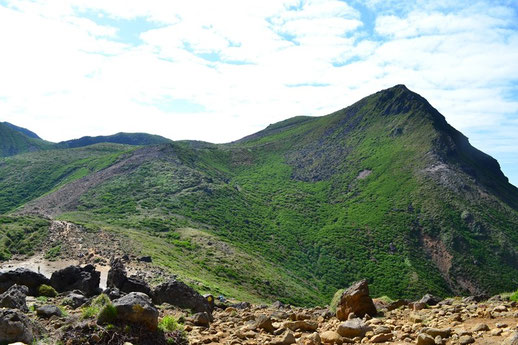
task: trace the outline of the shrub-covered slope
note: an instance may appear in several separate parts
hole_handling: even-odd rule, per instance
[[[20,153],[37,151],[51,147],[52,143],[47,142],[41,139],[34,133],[24,128],[18,127],[6,122],[0,122],[0,157],[12,156]]]
[[[365,98],[351,106],[332,114],[318,118],[298,117],[275,124],[260,132],[230,144],[216,145],[185,141],[137,149],[118,155],[115,161],[88,173],[25,205],[24,212],[38,212],[85,224],[144,232],[165,240],[168,246],[188,246],[175,229],[190,227],[209,233],[275,268],[259,276],[239,265],[199,262],[198,274],[233,282],[266,299],[276,298],[298,304],[323,304],[339,288],[361,278],[367,277],[373,294],[394,297],[415,297],[426,292],[442,295],[513,290],[518,284],[518,190],[507,181],[495,160],[472,147],[464,136],[446,123],[445,119],[422,97],[399,85]],[[12,175],[8,169],[16,160],[7,160],[0,168],[0,174]],[[34,194],[2,209],[10,210],[39,195]],[[26,181],[30,180],[30,174],[13,186],[15,192]]]

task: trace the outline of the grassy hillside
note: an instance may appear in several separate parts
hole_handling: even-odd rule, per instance
[[[89,150],[94,168],[68,179],[43,179],[37,193],[25,196],[25,190],[32,188],[32,171],[22,176],[16,173],[29,163],[9,158],[0,167],[0,176],[12,179],[10,194],[21,197],[0,199],[2,212],[12,210],[39,195],[47,194],[26,204],[22,212],[42,213],[88,226],[105,228],[136,239],[144,253],[157,257],[160,264],[181,272],[211,289],[259,299],[277,299],[296,304],[325,304],[336,290],[360,278],[368,278],[372,294],[414,298],[427,292],[441,295],[515,290],[518,282],[518,190],[508,183],[495,160],[472,147],[464,136],[446,123],[445,119],[425,99],[400,85],[377,93],[333,114],[319,118],[299,117],[284,121],[234,143],[222,145],[186,141],[124,151],[121,147],[106,155]],[[213,247],[201,244],[209,235],[223,245]],[[80,169],[85,163],[73,157],[67,164]],[[55,160],[57,150],[41,161]],[[191,237],[183,229],[191,229],[200,236]],[[225,244],[233,249],[224,256]],[[63,149],[72,156],[77,152]],[[49,167],[49,174],[58,167]]]
[[[12,156],[21,153],[38,151],[52,147],[52,143],[47,142],[38,138],[35,134],[25,129],[4,122],[0,124],[0,157]]]
[[[160,136],[143,133],[118,133],[110,136],[100,136],[92,137],[88,136],[80,138],[61,142],[57,144],[56,148],[75,148],[87,146],[100,143],[111,143],[140,146],[141,145],[156,145],[172,142],[168,139]]]

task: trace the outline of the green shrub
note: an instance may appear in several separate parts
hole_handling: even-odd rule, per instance
[[[99,308],[94,307],[92,306],[88,306],[90,307],[86,307],[82,308],[82,313],[81,318],[84,319],[91,318],[95,316],[99,313]]]
[[[39,296],[50,297],[56,297],[57,295],[57,294],[56,290],[52,287],[48,285],[44,284],[43,284],[39,286],[38,291]]]
[[[164,332],[172,332],[178,330],[183,330],[183,327],[178,322],[172,315],[168,315],[163,317],[160,321],[158,325],[159,330],[160,329]]]
[[[111,304],[111,300],[109,298],[106,294],[101,294],[94,299],[93,299],[90,305],[99,309],[105,306],[106,305]]]
[[[61,244],[59,244],[51,248],[47,251],[45,255],[45,259],[50,260],[56,260],[59,256],[61,252]]]
[[[97,317],[97,323],[100,324],[112,323],[116,320],[117,316],[117,309],[110,303],[107,304],[103,306]]]
[[[513,301],[518,302],[518,290],[516,290],[513,294],[512,293],[510,297],[509,297],[511,301]]]

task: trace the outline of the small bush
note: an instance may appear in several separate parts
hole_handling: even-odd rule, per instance
[[[47,251],[45,255],[45,259],[50,260],[54,260],[58,258],[61,252],[61,244],[59,244],[51,248]]]
[[[112,323],[116,320],[117,316],[117,309],[112,305],[114,304],[109,303],[104,306],[100,311],[97,317],[97,323],[100,324]]]
[[[511,301],[513,301],[518,302],[518,290],[516,291],[509,297]]]
[[[38,291],[39,296],[50,297],[56,297],[57,295],[57,294],[56,290],[52,287],[48,285],[44,284],[43,284],[39,286]]]
[[[91,305],[92,307],[96,307],[99,309],[105,306],[106,305],[111,304],[111,300],[109,298],[106,294],[101,294],[91,301]]]
[[[183,328],[173,316],[169,315],[163,317],[160,321],[158,325],[158,328],[165,332],[172,332],[178,330],[183,330]]]
[[[90,307],[85,307],[82,309],[82,313],[81,318],[84,319],[95,317],[99,312],[99,308],[92,306],[88,306]]]

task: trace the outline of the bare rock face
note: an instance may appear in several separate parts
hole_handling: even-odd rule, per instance
[[[342,321],[347,320],[350,313],[353,313],[358,316],[362,317],[367,314],[372,317],[378,313],[372,299],[369,295],[369,292],[367,280],[363,280],[355,283],[348,288],[342,295],[339,303],[337,307],[336,315],[338,319]]]
[[[29,290],[28,294],[32,296],[37,296],[39,286],[43,284],[50,285],[50,280],[43,275],[39,273],[34,272],[25,268],[18,268],[11,271],[0,273],[0,293],[4,293],[13,285],[23,285],[27,286]]]
[[[117,320],[146,325],[147,328],[151,330],[156,330],[158,325],[158,311],[146,294],[138,292],[131,292],[129,294],[114,301],[113,304],[117,311]]]
[[[87,296],[92,296],[98,294],[100,291],[99,287],[100,279],[100,272],[95,270],[94,265],[87,265],[83,267],[77,266],[70,266],[58,271],[55,271],[51,276],[50,285],[59,292],[78,290],[82,291]]]
[[[10,287],[7,291],[0,295],[0,307],[10,308],[19,310],[23,312],[29,312],[28,308],[26,304],[26,297],[28,293],[29,289],[23,285],[19,285],[15,284]]]

